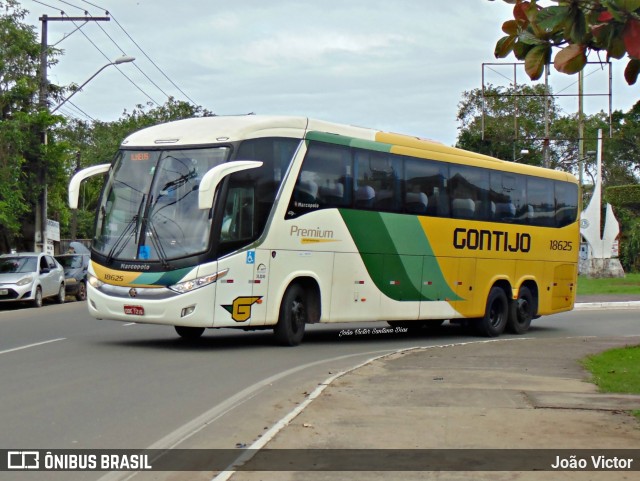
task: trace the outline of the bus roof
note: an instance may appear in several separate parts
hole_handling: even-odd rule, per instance
[[[276,136],[299,138],[304,138],[309,133],[324,134],[324,140],[344,144],[350,144],[350,139],[384,145],[389,152],[471,165],[476,165],[519,173],[546,177],[577,182],[575,177],[567,173],[524,164],[519,164],[445,145],[439,142],[406,135],[300,117],[287,116],[240,115],[238,116],[220,116],[192,118],[165,123],[143,129],[128,136],[122,143],[122,148],[141,148],[194,147],[200,145],[210,145],[233,142],[245,139]]]

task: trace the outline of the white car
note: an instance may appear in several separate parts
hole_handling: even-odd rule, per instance
[[[65,284],[64,269],[52,256],[40,253],[20,253],[16,254],[6,254],[0,255],[0,302],[28,302],[37,307],[41,307],[45,298],[54,297],[56,302],[63,303],[65,299]]]

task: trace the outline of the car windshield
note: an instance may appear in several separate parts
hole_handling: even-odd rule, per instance
[[[0,273],[21,273],[36,272],[37,260],[35,257],[7,257],[0,259]]]
[[[64,256],[59,256],[55,259],[65,268],[82,268],[82,256],[78,255],[66,255]]]

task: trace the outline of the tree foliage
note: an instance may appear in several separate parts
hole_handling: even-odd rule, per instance
[[[457,145],[462,148],[475,151],[506,160],[515,160],[534,165],[543,165],[542,143],[545,133],[544,107],[545,89],[544,85],[529,86],[521,84],[515,88],[488,85],[484,90],[478,89],[463,92],[457,116],[459,135]],[[552,124],[557,120],[560,111],[552,97],[550,96],[549,117]],[[524,156],[521,152],[526,149],[530,153]]]
[[[37,172],[40,167],[45,176],[55,179],[59,172],[59,150],[52,146],[47,148],[42,141],[44,133],[54,123],[56,119],[38,105],[40,45],[33,27],[23,23],[26,13],[17,0],[0,0],[0,10],[4,11],[0,19],[0,252],[12,247],[23,249],[30,248],[34,232],[33,208],[38,196],[42,191],[43,183],[38,181]],[[51,53],[51,63],[55,62],[55,52]]]
[[[574,74],[582,70],[586,64],[590,52],[605,52],[607,62],[611,59],[622,59],[626,55],[629,59],[624,72],[625,79],[630,85],[635,83],[640,72],[640,0],[552,0],[555,5],[541,6],[537,0],[502,0],[509,4],[513,4],[513,18],[503,23],[502,30],[506,35],[499,39],[496,44],[494,53],[497,58],[504,58],[513,53],[518,60],[524,61],[526,72],[532,80],[540,79],[546,65],[550,63],[554,47],[560,49],[554,57],[554,68],[560,72],[568,74]]]
[[[457,146],[506,160],[535,165],[543,165],[545,142],[544,85],[499,87],[489,85],[484,88],[463,92],[457,115],[459,124]],[[608,138],[608,115],[603,112],[585,117],[585,152],[596,152],[598,130],[605,132],[603,159],[603,175],[604,185],[620,185],[636,183],[640,170],[640,101],[628,112],[615,111],[612,116],[613,138]],[[578,115],[566,115],[557,105],[551,92],[549,99],[549,167],[558,169],[578,175],[579,160],[578,145]],[[585,170],[585,182],[592,181],[596,166],[596,156],[590,155],[582,159]]]

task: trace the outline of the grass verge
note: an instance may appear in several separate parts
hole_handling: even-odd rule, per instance
[[[606,351],[597,355],[589,356],[582,361],[584,367],[591,372],[592,377],[591,381],[596,384],[601,392],[619,393],[640,394],[640,346],[627,346],[627,347]],[[640,421],[640,409],[632,412],[636,418]]]
[[[589,278],[582,276],[578,277],[577,294],[580,295],[609,294],[636,294],[640,295],[640,273],[630,273],[624,278]]]

